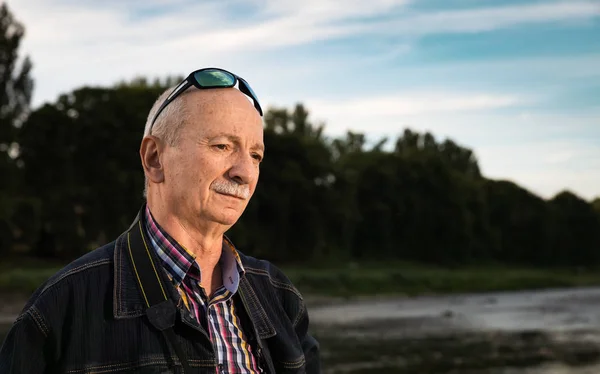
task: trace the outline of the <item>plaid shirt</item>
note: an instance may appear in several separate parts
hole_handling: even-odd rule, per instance
[[[174,285],[179,292],[186,307],[196,317],[196,322],[200,323],[202,317],[207,319],[210,338],[213,344],[218,362],[217,373],[259,373],[260,371],[250,346],[240,327],[240,321],[237,316],[232,297],[237,291],[240,277],[244,270],[238,255],[231,243],[224,239],[222,254],[219,261],[222,271],[224,285],[219,288],[209,300],[200,284],[201,276],[200,268],[193,255],[163,230],[153,218],[147,205],[145,211],[145,227],[153,247],[162,261],[163,265]]]

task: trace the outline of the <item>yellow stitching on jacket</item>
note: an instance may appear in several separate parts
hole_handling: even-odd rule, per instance
[[[167,296],[155,266],[150,253],[143,234],[141,223],[141,220],[139,223],[140,232],[146,251],[152,265],[155,275],[156,276],[165,300],[167,299]]]
[[[128,246],[129,252],[132,262],[135,274],[141,289],[143,295],[145,300],[148,307],[150,306],[147,298],[141,281],[138,274],[136,265],[132,254],[130,242],[130,237],[129,232],[127,237],[128,241]]]

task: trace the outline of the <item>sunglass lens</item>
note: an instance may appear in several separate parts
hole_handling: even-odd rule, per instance
[[[202,86],[207,87],[231,87],[235,85],[235,77],[231,74],[223,71],[212,69],[208,69],[194,73],[194,77],[198,83]]]

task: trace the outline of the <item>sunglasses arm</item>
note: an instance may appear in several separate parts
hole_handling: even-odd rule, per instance
[[[187,89],[192,86],[188,78],[178,85],[169,95],[161,105],[157,111],[152,121],[148,134],[150,134],[153,126],[158,117],[167,105],[168,105],[176,98]]]

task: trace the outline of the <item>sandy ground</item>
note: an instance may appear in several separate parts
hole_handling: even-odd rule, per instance
[[[327,366],[326,373],[363,373],[376,371],[389,373],[540,374],[600,374],[600,288],[577,289],[442,296],[429,296],[409,298],[377,296],[350,300],[324,297],[306,296],[313,331],[321,340],[324,361]],[[6,296],[0,299],[0,340],[6,332],[26,302],[26,297]]]

